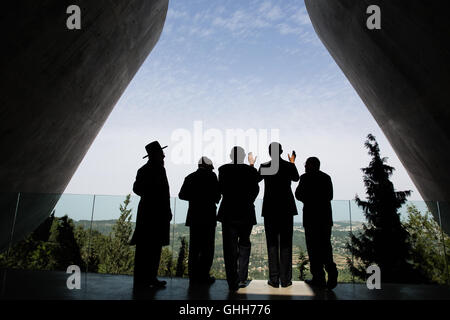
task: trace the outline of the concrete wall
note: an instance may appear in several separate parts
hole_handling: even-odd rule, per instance
[[[121,95],[157,42],[162,31],[168,7],[168,0],[20,0],[3,3],[0,12],[0,28],[2,32],[2,46],[0,64],[0,148],[1,152],[0,165],[0,250],[6,246],[15,215],[17,192],[22,192],[19,211],[16,217],[14,239],[19,239],[32,230],[49,214]],[[77,4],[81,9],[81,30],[67,30],[66,21],[69,16],[66,12],[67,6]]]
[[[448,12],[441,6],[446,1],[408,0],[304,0],[314,27],[321,40],[351,83],[385,134],[424,199],[432,201],[441,200],[441,215],[446,232],[450,234],[450,212],[448,204],[450,200],[450,92],[449,88],[450,70],[450,25],[448,21]],[[368,5],[378,5],[381,9],[381,30],[369,30],[366,26],[366,21],[369,16],[366,12]],[[439,218],[436,206],[432,206],[435,217]]]

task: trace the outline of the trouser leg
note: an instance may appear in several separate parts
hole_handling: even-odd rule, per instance
[[[145,244],[137,244],[135,252],[134,281],[134,286],[146,286],[156,279],[159,266],[161,252],[162,246],[153,244],[149,245]]]
[[[276,227],[276,222],[269,219],[265,218],[265,230],[267,247],[268,255],[269,280],[274,283],[279,283],[280,272],[279,253],[279,235],[278,231]]]
[[[135,287],[142,286],[146,286],[150,284],[150,279],[147,273],[148,271],[149,260],[148,255],[148,251],[146,247],[142,244],[137,244],[135,250],[135,258],[134,271],[133,278]]]
[[[331,236],[332,228],[331,226],[327,228],[324,228],[322,236],[323,242],[323,255],[322,259],[325,269],[330,277],[331,274],[332,275],[336,275],[337,273],[337,269],[336,265],[333,260],[333,251],[331,243]]]
[[[201,233],[201,230],[194,226],[190,226],[189,250],[188,263],[188,270],[190,279],[197,279],[199,276],[199,260],[201,241],[200,237]]]
[[[238,246],[239,252],[239,265],[238,269],[239,277],[239,281],[246,281],[248,277],[248,268],[251,249],[250,235],[253,225],[245,226],[240,227],[239,234]]]
[[[292,279],[292,248],[293,226],[293,217],[289,217],[283,223],[280,234],[280,280],[282,284],[288,284]]]
[[[161,245],[153,245],[155,246],[151,246],[150,253],[149,275],[149,276],[152,282],[153,281],[157,279],[157,277],[159,266],[162,247]]]
[[[319,232],[321,231],[316,229],[310,228],[305,228],[305,237],[307,248],[310,264],[310,270],[314,280],[318,282],[325,282],[325,274],[323,268],[323,260],[320,245],[320,237]]]
[[[224,223],[223,222],[222,227],[223,244],[224,256],[225,268],[227,280],[229,287],[234,288],[238,286],[238,274],[237,270],[238,250],[238,236],[237,232],[236,227],[230,224]]]
[[[200,246],[199,263],[200,277],[205,279],[209,277],[214,257],[215,241],[215,226],[208,226],[203,229],[203,236],[199,244]]]

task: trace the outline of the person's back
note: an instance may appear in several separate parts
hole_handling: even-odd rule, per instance
[[[331,201],[333,197],[333,188],[330,176],[320,170],[320,160],[315,157],[309,157],[305,164],[305,173],[300,177],[300,181],[295,193],[296,198],[303,202],[303,224],[310,265],[310,271],[313,277],[313,280],[305,280],[310,285],[320,287],[327,286],[330,290],[337,286],[338,271],[334,262],[331,241],[331,235],[333,222],[332,215]],[[326,281],[324,269],[328,272],[328,281]]]
[[[186,222],[186,227],[194,224],[215,225],[216,223],[216,204],[219,203],[221,197],[217,177],[213,171],[203,168],[199,168],[194,172],[187,176],[179,193],[179,198],[183,200],[189,201],[189,207]]]
[[[331,179],[329,175],[319,170],[315,171],[307,172],[300,177],[300,181],[295,194],[298,200],[303,202],[304,207],[303,210],[303,224],[313,227],[333,226],[332,216],[331,201],[333,197],[333,188]]]
[[[251,231],[256,222],[254,202],[259,192],[258,179],[258,174],[252,163],[249,165],[244,164],[245,152],[243,148],[237,146],[232,148],[230,155],[232,163],[223,165],[219,169],[219,187],[223,197],[219,210],[218,219],[222,224],[222,236],[224,256],[225,268],[228,285],[231,291],[235,291],[247,284],[249,259],[251,250],[251,243],[250,239]]]
[[[133,186],[133,192],[141,197],[139,204],[138,214],[140,213],[141,222],[146,225],[155,220],[160,221],[164,221],[171,218],[170,203],[170,197],[169,186],[164,166],[157,163],[148,162],[139,169],[137,173],[137,178]],[[141,214],[145,212],[147,214]]]
[[[299,177],[297,169],[295,165],[295,152],[291,158],[288,154],[290,162],[284,160],[280,157],[283,151],[281,144],[274,142],[269,145],[269,153],[272,159],[270,162],[261,165],[259,172],[259,180],[264,179],[265,189],[262,212],[264,219],[268,257],[269,269],[269,279],[268,284],[273,287],[278,287],[281,281],[282,287],[289,287],[292,283],[292,249],[293,227],[293,216],[297,215],[297,211],[294,197],[292,192],[291,185],[291,181],[298,181]]]
[[[260,179],[263,179],[265,186],[262,213],[262,217],[272,216],[276,216],[280,214],[285,215],[297,215],[297,211],[294,196],[291,187],[291,183],[299,180],[299,175],[295,164],[279,158],[279,167],[277,173],[272,175],[261,175],[261,171],[272,166],[272,161],[262,164],[260,168]]]
[[[157,287],[161,287],[165,286],[166,282],[157,280],[157,275],[162,247],[169,244],[170,240],[170,221],[172,217],[170,206],[170,197],[169,186],[164,165],[164,156],[163,148],[156,140],[145,146],[148,155],[143,158],[149,157],[149,161],[138,170],[135,181],[133,185],[133,191],[141,197],[139,203],[135,229],[130,244],[135,245],[134,288],[136,290],[144,289],[149,286]]]
[[[206,157],[202,157],[199,161],[198,170],[188,175],[185,179],[179,194],[180,199],[189,201],[189,207],[185,225],[190,227],[189,250],[188,268],[190,281],[210,284],[214,282],[215,278],[209,275],[214,256],[216,220],[216,205],[220,200],[220,192],[217,177],[213,170],[214,168],[211,160]]]
[[[256,219],[254,206],[254,202],[259,192],[258,179],[258,174],[255,168],[242,163],[232,163],[223,165],[219,169],[219,185],[223,198],[219,210],[218,217],[218,221],[225,222],[238,222],[256,224]]]

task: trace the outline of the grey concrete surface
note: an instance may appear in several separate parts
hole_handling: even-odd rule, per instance
[[[6,247],[10,237],[9,227],[14,224],[16,192],[21,192],[20,212],[16,215],[13,241],[19,240],[36,227],[49,214],[121,95],[158,40],[162,31],[168,7],[168,0],[133,0],[127,1],[93,0],[81,0],[75,1],[81,10],[81,30],[67,30],[66,21],[69,16],[66,12],[67,7],[75,3],[71,0],[21,0],[3,2],[0,14],[0,27],[2,31],[2,46],[0,64],[0,147],[2,154],[0,161],[0,214],[0,251]]]
[[[382,284],[381,290],[368,290],[365,284],[339,284],[333,291],[313,289],[301,281],[294,281],[293,287],[276,289],[267,285],[266,280],[252,280],[247,288],[240,289],[235,293],[230,293],[226,280],[218,280],[211,286],[204,285],[190,286],[187,278],[162,278],[168,282],[166,288],[155,290],[150,290],[137,294],[133,294],[133,276],[119,275],[108,275],[88,273],[82,274],[81,290],[69,290],[66,286],[66,282],[69,275],[63,272],[45,271],[31,271],[9,270],[6,273],[6,280],[2,282],[3,300],[21,300],[25,299],[50,300],[138,300],[142,299],[163,300],[450,300],[450,288],[445,286],[396,284]]]
[[[450,70],[450,27],[444,5],[446,1],[409,0],[305,0],[307,9],[315,30],[323,43],[351,83],[383,131],[425,201],[442,201],[440,207],[442,222],[446,232],[450,233],[450,142],[450,92],[449,88]],[[366,12],[368,5],[378,5],[381,10],[381,30],[369,30],[366,26],[366,21],[369,16]],[[439,220],[438,209],[434,206],[430,206],[436,219]]]

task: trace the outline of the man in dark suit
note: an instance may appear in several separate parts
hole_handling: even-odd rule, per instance
[[[318,158],[314,157],[309,157],[305,164],[305,173],[300,177],[300,181],[295,193],[296,198],[304,203],[303,212],[303,225],[305,229],[305,236],[311,271],[313,279],[305,282],[311,285],[321,287],[335,288],[337,284],[338,271],[333,260],[331,241],[331,232],[333,224],[332,216],[331,201],[333,198],[333,188],[330,176],[320,170],[320,162]],[[324,267],[328,274],[328,282],[325,281],[325,276]]]
[[[264,179],[265,187],[262,211],[264,220],[266,239],[268,251],[269,275],[268,285],[278,288],[281,282],[281,287],[287,287],[292,285],[292,248],[293,226],[293,216],[298,214],[293,193],[291,187],[291,181],[299,181],[299,175],[295,163],[295,151],[292,156],[288,155],[289,161],[281,159],[282,147],[278,142],[270,143],[269,150],[272,161],[262,164],[259,170],[259,181]]]
[[[146,146],[147,156],[149,159],[147,163],[139,169],[133,187],[133,191],[141,197],[138,207],[136,226],[132,239],[129,244],[136,245],[134,275],[134,290],[143,289],[149,287],[164,287],[166,282],[157,280],[157,275],[162,247],[169,244],[171,212],[169,186],[164,165],[164,154],[163,149],[156,140]]]
[[[245,152],[243,148],[239,147],[233,147],[230,156],[232,162],[224,165],[219,168],[219,186],[223,197],[218,214],[218,219],[222,224],[223,245],[225,265],[227,280],[230,291],[236,291],[241,287],[245,287],[247,283],[249,258],[251,249],[250,236],[252,228],[256,223],[256,219],[254,202],[259,192],[258,179],[258,174],[252,163],[251,166],[244,164]]]
[[[219,203],[221,196],[217,177],[213,170],[214,168],[211,160],[206,157],[202,157],[199,162],[197,170],[186,177],[179,193],[180,199],[189,201],[189,207],[186,220],[186,226],[190,227],[189,255],[188,264],[189,275],[191,283],[205,283],[210,284],[214,282],[215,278],[209,275],[214,256],[216,220],[216,204]]]

